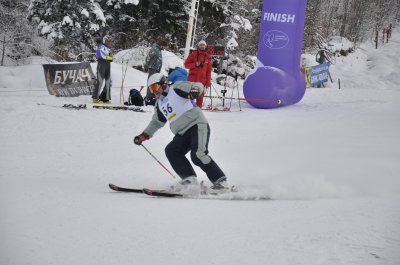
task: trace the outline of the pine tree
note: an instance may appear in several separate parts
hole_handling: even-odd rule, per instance
[[[28,4],[28,0],[0,0],[0,53],[1,51],[0,60],[0,65],[4,65],[4,61],[6,56],[16,64],[23,63],[24,59],[30,56],[33,50],[32,43],[33,27],[27,23],[26,16]]]
[[[252,28],[251,30],[244,30],[238,35],[238,39],[239,46],[236,52],[239,57],[245,58],[249,56],[256,56],[258,49],[258,39],[260,30],[261,16],[262,6],[262,2],[258,0],[248,0],[247,2],[243,2],[244,6],[241,10],[242,16],[249,20],[250,24],[251,24]],[[248,61],[252,58],[247,58]]]
[[[107,24],[108,31],[112,34],[115,40],[115,48],[120,49],[126,49],[134,46],[139,43],[148,45],[160,38],[177,38],[180,44],[184,43],[187,29],[188,9],[188,2],[185,0],[158,0],[138,1],[133,6],[131,3],[125,4],[126,1],[118,0],[98,0],[103,9],[106,14]]]
[[[248,1],[236,0],[203,0],[200,6],[197,27],[197,40],[206,39],[210,43],[226,46],[229,50],[233,51],[239,46],[238,39],[239,39],[238,32],[247,31],[251,31],[252,27],[250,20],[246,17],[248,12]]]
[[[104,13],[97,3],[92,0],[72,0],[54,1],[32,0],[29,9],[29,19],[38,23],[38,28],[40,36],[46,37],[51,43],[52,49],[64,60],[69,61],[83,59],[79,57],[87,54],[93,53],[96,43],[94,35],[98,32],[105,26],[105,22]]]

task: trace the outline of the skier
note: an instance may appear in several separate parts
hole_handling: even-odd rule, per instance
[[[97,68],[97,82],[92,95],[93,103],[103,103],[110,104],[111,96],[110,92],[111,82],[111,63],[113,59],[111,55],[110,48],[112,42],[112,38],[108,35],[104,35],[102,42],[98,46],[96,50],[96,56],[98,61]],[[99,97],[100,90],[103,85],[103,81],[106,83],[103,90]]]
[[[185,67],[189,70],[189,74],[188,81],[195,82],[201,82],[208,89],[211,85],[211,76],[212,64],[210,56],[207,52],[207,43],[202,39],[198,44],[198,49],[191,52],[185,61]],[[201,108],[203,103],[204,92],[196,100],[197,106]]]
[[[134,138],[134,143],[138,145],[152,137],[159,128],[163,127],[169,120],[170,129],[175,135],[172,141],[166,146],[165,151],[167,157],[172,167],[182,180],[172,187],[172,191],[186,191],[198,186],[197,177],[195,172],[189,161],[185,156],[191,150],[191,161],[202,169],[213,184],[211,187],[214,191],[221,192],[228,190],[227,179],[224,173],[212,158],[208,154],[208,145],[210,134],[210,127],[202,111],[191,101],[202,93],[204,88],[202,84],[198,82],[177,81],[174,85],[168,86],[167,78],[160,73],[155,73],[148,80],[148,88],[155,96],[157,100],[155,106],[154,113],[151,121],[142,133]]]

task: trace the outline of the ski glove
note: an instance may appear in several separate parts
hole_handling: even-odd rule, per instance
[[[188,98],[192,100],[193,99],[197,99],[200,95],[200,93],[202,90],[203,85],[200,83],[194,83],[192,86],[190,91],[188,95]]]
[[[138,145],[141,145],[142,142],[148,140],[150,138],[148,134],[144,132],[134,138],[134,143]]]
[[[188,98],[192,100],[193,99],[197,99],[199,97],[200,93],[197,91],[191,91],[188,96]]]
[[[111,61],[113,61],[113,57],[111,56],[106,56],[106,60],[109,61],[113,62]]]

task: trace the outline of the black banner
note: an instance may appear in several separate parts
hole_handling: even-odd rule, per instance
[[[225,48],[224,46],[208,45],[208,50],[207,50],[210,55],[213,56],[225,56]]]
[[[94,87],[97,81],[93,73],[89,62],[82,63],[54,64],[43,64],[45,78],[48,90],[50,94],[59,97],[73,97],[81,95],[90,95],[93,93]]]
[[[225,56],[225,48],[224,46],[208,45],[207,48],[207,53],[211,56]],[[193,49],[189,51],[191,52],[190,53],[196,50],[197,49]]]

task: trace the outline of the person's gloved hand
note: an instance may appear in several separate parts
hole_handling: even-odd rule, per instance
[[[113,61],[113,57],[111,56],[106,56],[106,60],[109,61],[113,62],[111,61]]]
[[[191,99],[197,99],[199,97],[200,93],[197,91],[192,91],[189,93],[189,97],[188,95],[189,99],[193,100]]]
[[[144,132],[134,138],[134,140],[133,140],[135,144],[140,145],[143,143],[141,142],[148,140],[150,138],[149,135]]]
[[[195,99],[199,98],[201,95],[202,90],[203,92],[203,84],[199,83],[200,82],[196,82],[192,84],[191,89],[188,95],[188,98],[192,100]]]

